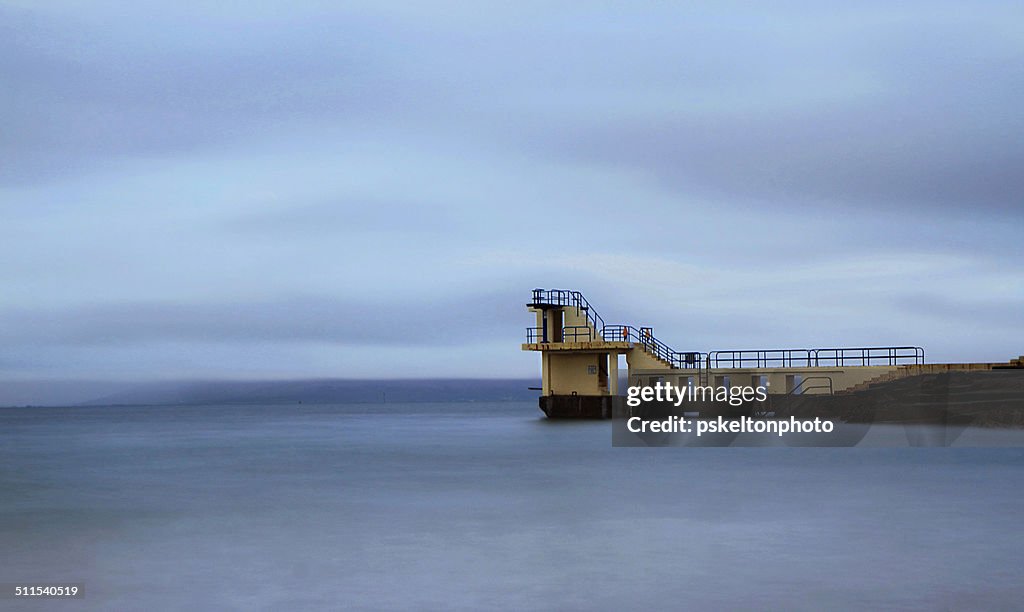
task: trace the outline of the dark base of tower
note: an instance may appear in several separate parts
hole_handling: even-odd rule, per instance
[[[612,419],[613,411],[618,403],[620,410],[624,405],[626,397],[618,396],[555,395],[539,397],[539,407],[549,419]]]

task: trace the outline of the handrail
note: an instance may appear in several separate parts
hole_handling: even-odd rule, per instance
[[[675,351],[653,336],[649,328],[638,329],[627,325],[609,325],[602,329],[602,338],[606,341],[621,341],[637,343],[643,345],[646,350],[660,359],[670,362]]]
[[[792,390],[788,392],[788,395],[798,395],[810,390],[821,389],[828,389],[829,395],[834,395],[833,384],[833,379],[829,376],[811,376],[802,379],[800,383],[795,386]],[[823,384],[804,388],[804,384],[812,380],[827,380],[828,382],[827,386]]]
[[[527,343],[539,343],[543,337],[543,327],[526,327],[526,333]]]
[[[822,362],[829,363],[837,367],[852,365],[866,366],[871,365],[888,365],[892,366],[909,364],[920,365],[925,363],[925,353],[923,348],[911,346],[901,346],[897,347],[869,347],[817,349],[813,350],[815,366],[820,366]]]
[[[569,341],[578,342],[582,339],[589,341],[593,340],[595,333],[591,326],[567,326],[562,328],[562,341],[565,342]],[[543,327],[526,327],[526,333],[527,343],[539,343],[543,342]]]
[[[606,341],[626,341],[640,343],[647,352],[679,369],[702,369],[706,362],[707,354],[693,351],[682,352],[676,351],[653,336],[651,329],[620,325],[606,325],[603,318],[597,312],[581,292],[572,290],[538,288],[533,290],[530,306],[571,306],[576,308],[578,314],[582,309],[592,329],[581,326],[568,326],[563,328],[563,340],[571,337],[575,340],[584,335],[589,341],[594,335]],[[542,333],[538,328],[527,328],[527,339],[529,343],[537,342]],[[586,334],[578,330],[587,329]]]
[[[737,350],[703,352],[678,352],[654,337],[651,328],[637,328],[626,325],[607,325],[581,292],[573,290],[536,288],[532,292],[532,300],[529,306],[571,306],[584,313],[588,326],[569,326],[563,328],[563,340],[570,336],[575,339],[586,336],[589,341],[598,338],[607,341],[623,341],[641,344],[646,351],[677,369],[800,367],[833,367],[881,365],[925,364],[924,348],[911,346],[799,349]],[[529,343],[539,342],[544,333],[540,327],[527,328],[527,339]],[[579,331],[586,328],[586,333]]]
[[[594,335],[594,329],[589,325],[585,326],[564,326],[562,335],[563,341],[568,341],[571,336],[573,342],[579,342],[581,337],[585,338],[588,341],[592,340]]]
[[[811,367],[812,351],[805,349],[769,349],[767,350],[741,350],[713,351],[708,354],[709,368],[722,368],[726,367],[739,368],[796,367],[804,366]]]
[[[926,363],[924,348],[909,346],[897,347],[864,347],[842,348],[745,350],[712,351],[708,355],[708,368],[715,368],[821,367],[833,367],[887,365],[891,366],[913,364],[918,365]]]
[[[532,291],[532,300],[530,305],[574,306],[578,313],[582,310],[586,313],[586,318],[593,326],[594,330],[599,333],[605,324],[603,319],[579,291],[556,289],[545,289],[537,288]]]
[[[642,345],[647,352],[668,363],[675,369],[702,369],[706,358],[706,354],[693,351],[676,351],[655,337],[649,328],[638,328],[627,325],[606,325],[601,331],[601,338],[606,341],[613,342],[619,341],[636,343]]]

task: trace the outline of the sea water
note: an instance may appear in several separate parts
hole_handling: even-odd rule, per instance
[[[134,610],[487,609],[627,610],[636,609],[1013,609],[1024,603],[1024,448],[612,448],[609,422],[556,422],[543,419],[534,403],[419,403],[411,404],[27,408],[0,409],[0,583],[82,583],[86,597],[71,602],[0,600],[0,609]]]

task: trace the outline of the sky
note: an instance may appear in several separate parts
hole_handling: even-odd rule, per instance
[[[107,2],[0,2],[0,401],[72,382],[135,382],[198,379],[517,377],[538,375],[539,355],[519,350],[532,318],[524,307],[534,286],[581,289],[608,323],[648,325],[675,350],[923,345],[931,362],[1004,361],[1024,353],[1024,9],[1020,3],[907,2],[651,3]]]

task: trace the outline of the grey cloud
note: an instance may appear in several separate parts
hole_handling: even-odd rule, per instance
[[[342,197],[315,202],[286,204],[282,203],[257,204],[254,211],[231,218],[219,224],[222,229],[241,234],[259,234],[315,236],[323,233],[398,232],[421,234],[457,232],[460,228],[459,219],[442,207],[424,202],[391,202],[373,198],[355,199]]]
[[[983,210],[1003,215],[1019,213],[1024,181],[1024,116],[1017,110],[1024,95],[1024,44],[1010,24],[1024,17],[1013,5],[988,5],[966,17],[956,6],[877,6],[848,13],[818,5],[815,11],[791,6],[779,11],[734,10],[694,16],[682,9],[658,22],[639,23],[639,19],[573,31],[571,46],[548,26],[523,53],[536,72],[528,75],[515,71],[517,63],[506,59],[498,65],[516,76],[507,83],[509,92],[531,100],[520,117],[523,149],[561,161],[587,162],[607,171],[647,173],[677,196],[714,197],[717,202],[754,201],[787,208],[823,205],[884,209],[899,206],[919,211]]]
[[[370,287],[365,294],[350,298],[309,297],[213,303],[183,303],[161,302],[117,303],[58,309],[11,309],[0,312],[0,338],[9,348],[20,345],[27,354],[40,346],[113,346],[129,344],[157,344],[162,342],[223,343],[328,343],[343,345],[378,345],[399,346],[456,345],[503,337],[519,340],[522,315],[519,295],[511,293],[483,293],[469,297],[432,301],[381,300]]]
[[[1017,125],[1006,124],[1007,133],[965,128],[964,118],[955,114],[921,121],[907,107],[892,109],[876,108],[847,112],[825,112],[751,119],[747,117],[687,118],[656,125],[587,126],[574,132],[563,132],[561,146],[571,155],[616,167],[627,165],[652,174],[675,191],[773,203],[826,205],[839,204],[884,208],[903,206],[921,211],[959,209],[965,213],[981,209],[1001,213],[1021,213],[1020,197],[1024,190],[1024,129]]]
[[[293,25],[195,19],[178,23],[124,22],[113,16],[105,24],[0,8],[0,80],[6,90],[0,97],[0,107],[4,114],[4,136],[0,143],[0,183],[15,184],[35,182],[73,171],[84,170],[106,157],[119,155],[183,153],[214,145],[242,141],[278,128],[284,122],[329,117],[339,125],[358,122],[387,111],[400,95],[401,83],[375,78],[374,63],[387,61],[369,51],[358,20],[343,15],[330,22],[311,21]],[[179,27],[180,37],[166,35]]]
[[[1024,331],[1024,295],[1017,295],[1002,299],[984,295],[975,295],[955,296],[932,293],[915,293],[895,297],[893,303],[897,310],[914,316],[943,320],[955,325],[962,326],[972,323],[977,326],[982,327],[990,325],[992,321],[998,321],[1000,326],[1007,330],[1016,328]],[[1024,294],[1024,287],[1018,287],[1017,294]]]
[[[973,206],[1004,213],[1014,211],[1024,183],[1024,121],[1016,109],[1024,91],[1020,43],[994,30],[1017,13],[994,5],[965,19],[959,10],[939,7],[924,19],[912,10],[876,5],[865,16],[791,5],[778,12],[682,9],[647,11],[560,9],[545,20],[510,19],[416,22],[417,15],[385,16],[353,10],[274,21],[182,18],[140,25],[112,19],[110,27],[12,13],[0,43],[2,79],[15,85],[4,104],[10,135],[0,147],[0,181],[33,180],[91,163],[100,155],[181,152],[237,140],[292,122],[326,122],[363,129],[398,125],[411,138],[427,136],[433,143],[544,154],[647,172],[677,192],[800,204],[825,202],[883,207],[902,205],[934,210]],[[867,80],[866,92],[843,92],[848,83]],[[816,92],[840,91],[815,102]]]

